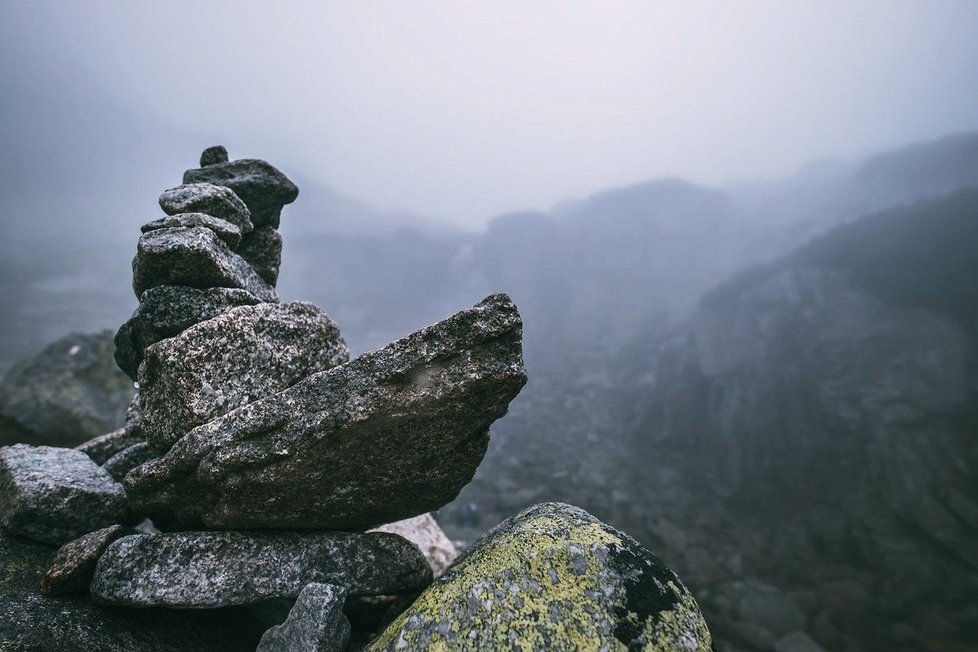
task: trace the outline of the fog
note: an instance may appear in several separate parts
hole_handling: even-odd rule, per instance
[[[160,216],[159,193],[178,184],[206,146],[224,144],[233,158],[265,158],[297,183],[301,194],[282,214],[281,300],[310,300],[334,318],[354,356],[471,306],[491,292],[508,292],[522,313],[528,384],[493,430],[489,450],[473,482],[437,516],[450,536],[466,542],[526,506],[546,500],[571,501],[634,536],[675,568],[700,602],[720,650],[978,650],[978,448],[978,256],[978,2],[849,2],[224,3],[7,2],[0,10],[0,372],[68,333],[114,332],[136,308],[131,263],[141,225]],[[15,383],[0,384],[0,445],[19,440],[27,429],[10,407]],[[128,402],[129,380],[123,378],[114,406]]]

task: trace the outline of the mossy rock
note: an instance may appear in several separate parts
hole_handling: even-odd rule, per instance
[[[634,539],[601,522],[583,510],[560,502],[536,505],[499,525],[479,540],[372,643],[370,650],[627,650],[709,652],[712,638],[697,603],[673,571]]]

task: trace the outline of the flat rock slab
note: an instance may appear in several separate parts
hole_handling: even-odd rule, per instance
[[[149,222],[140,228],[143,233],[159,229],[181,227],[203,227],[212,230],[221,240],[225,242],[232,251],[237,249],[242,240],[242,233],[238,226],[226,220],[202,213],[181,213]]]
[[[521,349],[522,324],[515,306],[505,295],[492,295],[475,307],[333,369],[313,375],[285,391],[239,409],[199,427],[180,439],[166,455],[133,470],[125,479],[127,491],[140,510],[163,527],[339,529],[364,529],[431,511],[451,501],[471,479],[487,448],[489,425],[506,413],[509,404],[526,382]]]
[[[474,650],[519,649],[571,651],[584,649],[711,652],[711,635],[697,603],[675,573],[632,538],[604,524],[579,508],[557,502],[537,505],[505,521],[481,538],[374,641],[367,650]]]
[[[282,207],[294,201],[298,194],[298,188],[282,173],[267,162],[257,159],[241,159],[233,161],[213,164],[200,168],[186,171],[183,178],[184,184],[199,183],[210,183],[230,188],[248,207],[255,227],[265,226],[278,227]]]
[[[370,531],[386,532],[396,534],[405,538],[415,544],[422,552],[432,568],[434,578],[439,578],[458,557],[458,553],[453,543],[446,535],[433,516],[429,513],[377,527]]]
[[[400,594],[419,590],[431,583],[431,572],[425,559],[414,545],[399,536],[383,533],[362,534],[337,532],[329,533],[182,532],[166,534],[126,536],[112,543],[99,560],[90,590],[96,602],[126,606],[161,606],[185,608],[210,608],[257,603],[276,598],[296,598],[306,585],[315,582],[341,585],[352,595]]]
[[[347,592],[343,587],[329,584],[311,583],[303,589],[284,623],[270,629],[263,635],[256,652],[345,652],[350,638],[351,625],[343,613]]]
[[[221,287],[203,289],[169,285],[162,285],[146,290],[140,297],[140,304],[129,320],[122,325],[115,336],[115,359],[119,367],[134,380],[137,378],[138,366],[142,362],[145,348],[163,339],[175,336],[194,325],[218,315],[234,307],[259,303],[258,298],[243,289]]]
[[[159,202],[161,207],[167,215],[175,215],[183,213],[203,213],[229,222],[238,227],[242,234],[249,232],[254,228],[248,207],[231,189],[223,185],[216,185],[208,183],[190,183],[167,190],[161,195]]]
[[[154,450],[165,452],[181,437],[194,428],[241,406],[274,394],[294,385],[311,374],[329,369],[349,360],[349,353],[336,324],[314,305],[306,302],[294,302],[283,304],[268,303],[237,307],[191,327],[174,337],[163,340],[147,348],[139,371],[141,431]]]
[[[94,438],[77,446],[76,449],[85,453],[97,464],[101,466],[113,456],[138,443],[143,442],[141,438],[130,433],[125,428],[121,428]]]
[[[0,524],[10,532],[46,543],[61,544],[87,533],[122,521],[127,515],[128,503],[123,488],[83,452],[73,449],[19,445],[0,448]]]
[[[153,230],[142,235],[137,246],[137,254],[133,261],[133,287],[137,297],[150,288],[162,285],[180,285],[199,288],[222,287],[240,288],[246,290],[262,301],[278,301],[274,289],[265,282],[245,260],[233,252],[211,229],[200,227],[178,227]]]
[[[44,595],[56,595],[88,593],[89,584],[93,576],[97,561],[105,550],[112,542],[131,531],[120,525],[114,525],[87,534],[63,545],[58,551],[54,559],[42,578],[40,584],[40,592]]]
[[[283,243],[281,235],[272,227],[258,227],[242,239],[242,243],[238,252],[256,271],[269,285],[276,286],[280,268]]]

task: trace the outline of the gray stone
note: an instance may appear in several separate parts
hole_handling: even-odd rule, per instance
[[[199,163],[201,167],[204,167],[221,163],[226,163],[228,160],[228,153],[225,147],[220,145],[216,145],[207,148],[202,152]]]
[[[348,360],[349,353],[336,325],[327,315],[310,303],[295,302],[284,304],[262,304],[238,307],[189,328],[177,336],[159,341],[146,349],[144,362],[139,369],[141,432],[156,451],[165,452],[181,437],[194,428],[241,406],[288,388],[311,374],[329,369]]]
[[[133,261],[133,287],[137,297],[150,288],[162,285],[180,285],[199,288],[221,287],[240,288],[246,290],[262,301],[278,301],[274,289],[263,280],[245,260],[230,250],[212,230],[200,227],[184,228],[178,227],[150,231],[141,236],[137,248],[137,254]]]
[[[108,545],[128,532],[122,525],[114,525],[87,534],[63,545],[58,551],[40,582],[40,592],[44,595],[59,595],[79,593],[87,593],[98,560]]]
[[[256,603],[276,598],[295,598],[308,583],[321,582],[343,586],[352,595],[399,594],[418,590],[431,583],[431,572],[424,558],[414,545],[398,536],[384,533],[367,534],[336,532],[303,533],[181,532],[167,534],[126,536],[111,544],[99,560],[90,589],[92,597],[98,602],[126,606],[161,606],[191,608],[208,608]]]
[[[674,650],[709,652],[712,638],[697,603],[675,573],[632,538],[604,524],[580,508],[558,503],[545,503],[529,509],[503,522],[478,541],[369,646],[369,650],[434,649],[449,650],[496,649],[571,650],[587,649]]]
[[[240,228],[226,220],[198,212],[196,213],[182,213],[155,220],[143,225],[140,230],[144,233],[159,229],[179,227],[203,227],[212,230],[221,240],[225,242],[232,251],[237,249],[241,242],[242,236]]]
[[[145,441],[137,443],[130,447],[124,450],[119,452],[109,459],[103,466],[104,470],[117,482],[121,482],[127,473],[134,468],[156,457],[149,445]]]
[[[0,384],[0,412],[16,425],[9,434],[0,434],[0,444],[26,443],[75,446],[91,438],[119,427],[123,424],[125,411],[133,392],[132,382],[117,369],[112,359],[111,331],[105,331],[95,334],[72,333],[46,347],[42,352],[15,365]]]
[[[350,638],[350,623],[342,612],[347,593],[343,587],[329,584],[311,583],[303,589],[284,623],[268,630],[263,636],[256,652],[345,652]]]
[[[242,234],[249,232],[254,228],[249,209],[242,200],[228,187],[206,183],[185,184],[165,191],[159,198],[159,204],[167,215],[175,215],[183,213],[203,213],[229,222],[238,227]]]
[[[377,527],[370,531],[386,532],[396,534],[405,538],[417,546],[428,561],[435,578],[440,577],[455,560],[459,556],[457,550],[432,515],[429,513]]]
[[[282,236],[272,227],[259,227],[243,238],[239,253],[256,271],[264,280],[272,286],[276,285],[280,267],[282,248]]]
[[[0,449],[0,525],[14,533],[47,543],[60,544],[97,529],[121,522],[127,515],[127,500],[122,487],[84,453],[78,450],[20,444]]]
[[[145,348],[163,339],[175,336],[191,326],[216,316],[236,306],[258,304],[259,300],[249,292],[240,289],[223,287],[203,289],[169,285],[161,285],[145,291],[140,297],[139,306],[127,322],[122,325],[115,336],[115,358],[117,363],[134,381],[137,377],[138,367],[142,361]]]
[[[86,454],[97,464],[101,466],[116,454],[144,440],[128,432],[125,427],[92,439],[76,447],[76,449]]]
[[[249,208],[254,225],[278,227],[282,207],[294,201],[298,194],[298,189],[287,177],[274,167],[263,160],[253,159],[241,159],[234,161],[209,165],[202,168],[187,170],[182,178],[185,184],[205,182],[230,188]]]
[[[124,482],[131,499],[161,527],[363,529],[434,510],[452,500],[470,479],[486,451],[489,425],[506,413],[508,405],[526,382],[521,345],[522,324],[515,306],[505,295],[492,295],[474,307],[333,369],[313,375],[285,391],[239,409],[199,427],[180,439],[166,455],[131,471]]]

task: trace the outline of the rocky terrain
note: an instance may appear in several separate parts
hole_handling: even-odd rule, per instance
[[[489,430],[524,386],[521,316],[508,296],[494,293],[471,308],[352,359],[335,321],[309,302],[279,303],[275,286],[281,261],[280,213],[299,193],[287,177],[263,160],[229,160],[223,146],[205,149],[198,168],[185,172],[184,183],[159,197],[165,216],[143,226],[131,269],[139,306],[114,337],[116,361],[139,388],[125,412],[125,426],[70,448],[20,443],[0,448],[0,650],[215,650],[480,649],[624,649],[710,651],[712,638],[697,603],[675,573],[635,540],[570,504],[543,503],[510,518],[470,546],[460,558],[428,513],[450,503],[473,477],[489,446]]]

